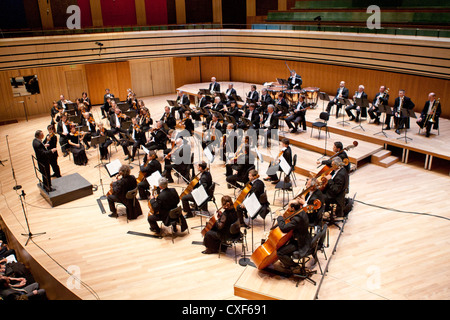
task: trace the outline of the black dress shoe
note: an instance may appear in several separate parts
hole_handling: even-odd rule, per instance
[[[113,218],[117,218],[118,216],[118,214],[116,213],[112,213],[108,215],[109,217]]]
[[[388,126],[383,129],[384,130],[390,130],[390,127]]]
[[[396,129],[395,132],[396,133],[399,135],[400,135],[400,130],[398,129]]]

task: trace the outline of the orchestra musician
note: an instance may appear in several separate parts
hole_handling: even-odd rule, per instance
[[[225,174],[227,177],[233,175],[233,168],[239,169],[236,165],[238,159],[240,159],[244,153],[244,149],[243,148],[250,145],[250,138],[249,136],[245,136],[243,142],[238,146],[238,137],[237,132],[233,130],[232,135],[233,133],[233,140],[234,146],[230,146],[230,148],[228,152],[233,153],[234,157],[231,159],[226,161],[226,172]],[[228,188],[232,188],[231,187],[228,183]],[[231,143],[232,140],[228,139]]]
[[[227,90],[226,89],[225,94],[227,101],[230,101],[236,99],[234,98],[237,94],[236,90],[233,88],[233,84],[229,82]]]
[[[196,189],[203,185],[204,190],[208,193],[211,186],[213,182],[211,174],[207,168],[207,164],[204,160],[198,163],[197,168],[199,176],[199,182],[195,185],[193,189]],[[194,202],[194,196],[190,193],[182,197],[181,202],[182,200],[182,206],[183,210],[186,214],[185,213],[185,218],[189,218],[194,217],[190,206],[190,202]],[[204,211],[207,211],[207,201],[199,208]]]
[[[218,218],[214,226],[204,235],[203,243],[207,250],[202,251],[203,254],[211,254],[216,253],[219,251],[222,241],[225,241],[235,234],[239,233],[240,229],[238,225],[234,224],[238,219],[236,211],[233,205],[233,201],[230,196],[223,196],[221,200],[222,206],[222,210],[217,213]],[[231,225],[237,226],[232,230]]]
[[[296,133],[299,129],[298,130],[299,125],[302,125],[303,130],[305,133],[307,128],[306,123],[306,116],[305,118],[306,113],[307,103],[305,102],[305,98],[303,95],[299,95],[299,100],[295,108],[293,109],[292,114],[288,115],[288,116],[285,120],[287,126],[291,129],[290,133]],[[294,125],[292,123],[293,121]]]
[[[104,142],[99,145],[100,157],[101,160],[107,160],[108,158],[108,148],[113,142],[108,134],[106,128],[105,130],[104,125],[101,121],[98,125],[98,129],[96,132],[95,136],[106,136],[106,138],[105,142]]]
[[[293,273],[300,273],[301,271],[300,267],[294,262],[291,256],[294,251],[298,251],[301,256],[305,256],[309,250],[312,239],[308,229],[309,227],[309,219],[307,213],[302,210],[299,213],[292,217],[288,223],[286,223],[282,215],[277,218],[278,226],[283,233],[287,233],[293,230],[293,234],[289,241],[277,250],[277,255],[279,260],[285,268],[289,269]],[[301,203],[297,198],[289,202],[286,212],[289,215],[293,214],[301,209]]]
[[[68,144],[68,137],[70,130],[69,124],[67,120],[67,114],[65,113],[61,116],[61,120],[58,123],[57,128],[57,132],[60,138],[60,144],[62,153],[63,151],[63,155],[65,158],[68,154],[69,145]]]
[[[254,159],[250,153],[250,147],[247,143],[243,148],[243,149],[236,157],[236,163],[231,165],[231,168],[236,171],[236,173],[228,176],[226,178],[227,183],[235,188],[244,189],[244,186],[238,182],[244,183],[248,183],[248,171],[254,167]]]
[[[335,141],[333,145],[333,152],[344,161],[345,159],[349,160],[348,156],[345,150],[344,149],[342,142],[338,141]],[[318,161],[315,163],[331,167],[332,163],[332,159],[328,159],[326,160]],[[350,173],[350,167],[351,169],[350,161],[348,161],[348,163],[345,167],[348,173]]]
[[[259,98],[259,93],[258,93],[256,85],[251,85],[251,91],[249,92],[248,93],[246,97],[247,98],[246,105],[248,105],[252,103],[255,104],[258,102]]]
[[[137,122],[137,117],[132,117],[132,123],[126,132],[128,137],[121,140],[120,143],[126,156],[125,160],[129,160],[133,162],[137,150],[140,146],[145,144],[146,140],[145,132],[140,127]],[[132,151],[130,155],[128,147],[132,145]]]
[[[205,108],[209,102],[209,100],[200,90],[197,94],[197,105],[193,108],[191,108],[192,112],[192,118],[196,121],[201,121],[201,117],[202,113],[201,108]]]
[[[64,95],[61,94],[60,96],[60,100],[57,101],[59,108],[61,108],[65,111],[67,111],[67,104],[72,102],[69,100],[65,99]]]
[[[273,106],[275,103],[275,102],[272,98],[268,92],[266,88],[262,88],[261,91],[261,95],[259,100],[257,103],[258,107],[259,106],[258,110],[261,114],[261,112],[266,112],[267,110],[268,105],[272,104]]]
[[[141,108],[137,117],[138,119],[138,124],[142,129],[143,132],[147,132],[153,124],[153,119],[152,119],[149,111],[148,108],[144,107],[142,108]]]
[[[90,144],[88,143],[92,140],[92,136],[95,135],[96,131],[96,125],[95,120],[92,115],[88,112],[83,112],[81,120],[80,125],[84,127],[85,126],[89,127],[87,133],[83,136],[83,141],[86,146],[86,150],[90,149]]]
[[[267,148],[271,146],[270,140],[272,136],[272,130],[278,130],[278,117],[276,113],[274,111],[274,105],[270,104],[267,108],[267,112],[261,117],[260,130],[262,130],[265,138]]]
[[[217,92],[220,92],[220,84],[217,82],[215,77],[212,77],[211,79],[211,83],[209,85],[209,90],[211,94],[213,94]]]
[[[329,102],[327,106],[326,111],[329,114],[333,105],[336,105],[336,118],[338,118],[340,109],[341,109],[342,105],[339,100],[340,98],[347,99],[348,99],[349,94],[349,90],[345,86],[345,81],[341,81],[339,87],[335,96],[334,99]]]
[[[171,111],[169,106],[165,106],[164,110],[164,114],[162,116],[160,120],[165,128],[167,126],[166,130],[170,129],[174,129],[176,125],[176,121],[175,117],[171,114]]]
[[[395,100],[393,109],[394,117],[394,121],[397,127],[395,131],[398,134],[400,134],[400,130],[405,126],[406,129],[409,129],[409,117],[403,115],[402,109],[411,110],[413,109],[415,105],[409,97],[405,96],[405,90],[399,90],[399,96]],[[386,118],[386,124],[389,118],[390,122],[390,116]],[[388,131],[388,128],[384,129]]]
[[[47,126],[48,133],[46,137],[44,142],[43,142],[47,150],[52,150],[57,148],[57,136],[55,130],[54,125],[51,125]],[[61,177],[60,169],[58,163],[58,152],[56,151],[49,154],[49,162],[53,172],[53,175],[50,176],[58,178]]]
[[[114,98],[114,94],[111,93],[109,88],[107,88],[106,90],[105,88],[104,103],[101,107],[101,112],[103,116],[102,119],[106,118],[108,116],[110,107],[111,105],[111,100],[115,99]]]
[[[148,150],[165,150],[167,146],[167,135],[163,128],[163,122],[161,121],[157,121],[156,126],[152,128],[149,132],[150,132],[150,137],[149,137],[145,146]]]
[[[75,125],[71,125],[70,128],[70,132],[68,136],[68,143],[70,150],[73,156],[75,165],[80,165],[86,166],[88,161],[87,155],[86,155],[84,146],[81,142],[83,138],[85,133],[77,131],[77,127]]]
[[[112,184],[112,194],[107,195],[107,199],[111,213],[108,217],[116,218],[118,217],[117,210],[114,203],[118,202],[123,204],[127,203],[126,195],[129,191],[134,190],[137,186],[137,184],[135,176],[130,174],[130,167],[127,165],[122,165],[119,169],[119,171],[115,181]]]
[[[145,164],[140,166],[140,171],[143,175],[143,179],[137,185],[140,198],[139,200],[147,200],[150,193],[148,191],[150,186],[146,178],[153,174],[153,173],[157,171],[162,172],[162,168],[160,163],[157,159],[157,155],[155,151],[149,151],[149,155],[148,156],[149,161],[145,166]]]
[[[271,181],[272,184],[277,184],[280,180],[278,176],[277,175],[276,171],[282,171],[282,169],[279,165],[280,160],[281,156],[284,158],[290,167],[292,166],[292,152],[289,139],[285,138],[284,137],[281,141],[281,148],[279,156],[275,159],[273,163],[270,164],[268,171],[271,172],[275,172],[270,174],[268,174],[270,175],[262,180],[267,181]],[[286,183],[289,182],[289,176],[286,176],[285,181]],[[277,168],[278,166],[278,170],[276,170]]]
[[[301,89],[302,81],[302,79],[300,75],[296,74],[296,70],[292,70],[288,79],[288,88],[289,90],[296,89]]]
[[[379,116],[380,116],[380,112],[378,108],[379,104],[380,105],[388,106],[389,95],[386,91],[386,87],[384,86],[380,86],[379,91],[375,96],[371,106],[368,111],[368,113],[371,119],[375,119],[375,124],[379,125],[380,121]]]
[[[213,114],[210,122],[207,129],[205,130],[206,134],[204,138],[203,140],[202,138],[202,146],[204,150],[209,144],[210,144],[215,141],[222,136],[222,126],[218,119],[217,115]]]
[[[282,92],[280,92],[277,94],[277,98],[275,102],[275,106],[278,114],[282,115],[286,113],[289,108],[289,106],[287,102],[284,98],[284,96]]]
[[[244,118],[248,119],[251,123],[250,127],[242,121],[239,124],[239,128],[243,129],[244,130],[248,129],[252,129],[256,130],[259,129],[260,120],[260,116],[258,111],[256,110],[256,106],[254,103],[250,103],[246,112],[245,113]]]
[[[258,212],[253,218],[254,220],[259,214],[264,220],[269,211],[265,209],[267,209],[270,204],[268,201],[267,197],[262,197],[265,193],[265,185],[263,181],[259,179],[259,175],[257,170],[253,169],[249,171],[248,179],[249,177],[249,183],[251,184],[251,188],[246,197],[246,198],[254,194],[260,203],[262,207]],[[242,227],[248,227],[244,221],[244,217],[248,219],[247,210],[244,204],[242,203],[237,206],[237,213]]]
[[[91,103],[90,99],[87,94],[86,92],[82,92],[82,96],[81,100],[85,107],[86,107],[86,111],[90,112],[92,106]]]
[[[352,121],[356,119],[356,122],[359,122],[359,120],[361,112],[361,107],[356,105],[355,98],[367,99],[367,95],[364,91],[364,89],[365,89],[363,85],[359,85],[358,89],[353,97],[353,99],[354,103],[351,105],[346,107],[345,110],[350,119],[348,120]],[[353,114],[351,110],[354,110],[352,109],[356,109],[356,118]]]
[[[224,106],[219,96],[216,96],[214,99],[214,103],[210,104],[207,105],[206,108],[209,112],[209,114],[206,118],[206,126],[209,127],[214,113],[219,113],[224,114]]]
[[[192,136],[195,128],[194,125],[193,120],[191,116],[191,111],[187,110],[184,113],[184,117],[180,123],[179,124],[180,127],[188,133],[189,133],[190,136]],[[186,136],[185,134],[184,136]]]
[[[301,197],[298,197],[297,199],[303,208],[306,205],[313,205],[316,200],[320,200],[321,208],[315,209],[308,213],[309,223],[312,225],[322,227],[321,223],[323,214],[325,207],[324,202],[325,204],[325,197],[319,187],[319,184],[316,178],[308,178],[305,187],[309,191]]]
[[[235,120],[235,123],[237,123],[240,121],[240,117],[243,115],[242,110],[239,109],[235,100],[230,100],[229,103],[230,104],[226,106],[225,110],[225,114],[231,117]]]
[[[179,200],[180,202],[179,196],[175,188],[168,188],[168,180],[162,176],[158,181],[160,193],[156,197],[153,195],[150,196],[150,201],[151,205],[154,210],[155,214],[149,214],[148,218],[148,222],[150,226],[150,230],[156,234],[160,234],[161,230],[156,221],[162,221],[166,225],[171,225],[171,220],[169,216],[170,211],[178,206]],[[186,225],[186,221],[182,215],[180,217],[184,225]],[[173,225],[173,231],[176,232],[176,225]]]
[[[344,163],[340,157],[334,157],[332,160],[331,166],[336,169],[334,171],[325,177],[327,179],[327,183],[323,191],[326,208],[333,204],[337,204],[335,213],[337,217],[342,217],[344,214],[345,196],[347,192],[349,183],[349,174],[345,167],[344,168]],[[324,210],[328,211],[327,209]]]
[[[43,142],[44,134],[42,130],[37,130],[35,133],[35,137],[32,143],[35,153],[38,165],[39,171],[42,175],[42,181],[43,187],[47,193],[55,190],[51,188],[50,163],[50,158],[51,154],[57,152],[56,148],[51,149],[47,149]]]
[[[177,104],[176,106],[172,106],[171,113],[174,118],[176,118],[175,113],[177,110],[179,114],[179,119],[182,119],[185,109],[189,109],[190,104],[190,100],[187,94],[186,94],[182,91],[178,91],[176,100]]]
[[[226,163],[227,155],[228,154],[235,154],[237,149],[237,143],[238,137],[236,132],[232,123],[228,123],[224,134],[222,137],[222,141],[220,146],[222,149],[222,158]],[[228,169],[226,170],[231,170],[231,169],[232,168]],[[232,170],[231,172],[230,174],[232,174]],[[226,166],[227,168],[227,163]],[[229,172],[231,171],[226,171]]]
[[[440,101],[436,101],[436,94],[432,92],[428,96],[428,100],[425,104],[420,116],[417,120],[417,123],[421,129],[426,129],[426,137],[429,137],[430,135],[431,128],[437,130],[439,125],[439,117],[442,110]]]
[[[56,119],[57,115],[60,114],[60,110],[64,110],[62,108],[60,109],[57,102],[55,101],[53,101],[53,104],[50,112],[51,116],[51,123],[49,124],[53,125],[58,122]]]
[[[163,177],[167,178],[169,184],[174,182],[171,174],[172,168],[174,169],[184,177],[185,181],[190,181],[189,176],[189,170],[191,163],[191,147],[189,142],[185,139],[181,138],[177,138],[175,146],[164,158],[165,165],[164,170],[162,174]]]
[[[123,129],[123,122],[127,122],[128,118],[125,114],[122,114],[121,110],[118,106],[114,108],[114,112],[110,117],[110,130],[108,130],[108,133],[113,141],[117,143],[119,143],[115,135],[118,134],[121,136],[124,134],[126,134],[127,130]]]

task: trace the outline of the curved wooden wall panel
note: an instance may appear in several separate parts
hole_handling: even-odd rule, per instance
[[[333,94],[339,80],[346,80],[352,90],[359,84],[365,84],[370,98],[381,84],[385,82],[392,92],[404,87],[417,104],[416,111],[420,111],[427,92],[436,91],[443,102],[443,116],[450,117],[450,109],[447,105],[450,74],[450,41],[436,38],[396,36],[377,36],[373,35],[291,31],[194,29],[188,30],[109,33],[27,38],[5,39],[0,43],[0,116],[6,120],[24,117],[24,109],[18,101],[24,101],[29,115],[40,114],[49,111],[52,101],[57,99],[61,93],[74,99],[68,79],[72,79],[75,74],[68,76],[67,72],[77,70],[76,76],[82,79],[82,85],[94,99],[94,103],[99,103],[105,87],[115,85],[111,79],[111,84],[89,82],[91,66],[111,63],[128,65],[119,77],[122,82],[117,89],[123,91],[141,79],[149,79],[149,74],[160,74],[164,66],[168,67],[167,78],[161,83],[169,85],[168,92],[186,83],[209,81],[212,74],[222,81],[239,81],[261,83],[286,76],[287,70],[284,62],[300,70],[306,84],[320,87],[324,91]],[[37,74],[41,85],[41,94],[24,98],[13,98],[9,82],[10,76]],[[128,64],[146,60],[151,61],[158,59],[170,59],[165,62],[150,62],[142,71],[134,65]],[[152,88],[146,91],[141,84],[140,92],[163,92],[164,88]],[[96,42],[102,43],[101,51]],[[247,62],[239,67],[239,61]]]

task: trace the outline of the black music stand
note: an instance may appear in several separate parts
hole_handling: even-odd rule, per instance
[[[402,119],[411,118],[417,118],[413,110],[411,109],[407,109],[403,108],[401,112],[401,115]],[[400,137],[396,139],[405,139],[405,143],[407,143],[407,140],[412,140],[412,138],[407,137],[407,132],[406,123],[406,119],[403,125],[404,125],[404,137]]]
[[[346,121],[345,120],[345,110],[344,106],[350,106],[352,105],[349,99],[344,98],[340,98],[338,99],[341,104],[342,111],[343,115],[342,119],[344,119],[340,122],[338,122],[338,124],[341,123],[344,127],[346,124],[350,125],[350,123]]]
[[[100,136],[102,135],[98,136],[92,137],[91,142],[91,146],[97,146],[98,163],[94,168],[98,167],[99,169],[99,179],[102,190],[102,196],[98,199],[102,200],[106,200],[106,195],[105,195],[102,181],[101,170],[100,171],[102,165],[104,165],[101,159],[100,158],[100,154],[99,150],[100,148],[100,144],[105,143],[107,137],[105,136]]]
[[[237,102],[243,102],[242,98],[238,95],[232,95],[233,99]]]
[[[392,108],[387,105],[380,104],[378,107],[378,110],[385,115],[383,115],[383,120],[381,124],[381,131],[374,134],[375,135],[380,134],[380,133],[384,135],[387,139],[387,136],[385,132],[384,131],[384,124],[386,116],[387,115],[392,115]]]
[[[360,107],[359,124],[351,129],[359,128],[358,127],[365,131],[361,124],[361,117],[363,109],[364,107],[366,111],[367,114],[367,109],[369,106],[369,101],[366,99],[359,98],[355,98],[355,104]]]
[[[322,100],[323,104],[323,106],[322,111],[326,110],[324,109],[324,105],[325,101],[330,101],[330,99],[327,93],[323,92],[319,92],[318,94],[318,98]]]

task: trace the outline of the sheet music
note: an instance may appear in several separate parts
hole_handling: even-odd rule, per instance
[[[257,215],[258,212],[261,208],[262,207],[259,201],[254,193],[247,197],[246,198],[243,202],[244,205],[247,211],[247,214],[253,218]]]
[[[291,169],[291,167],[287,162],[283,156],[281,156],[280,159],[280,166],[284,173],[287,175],[290,173]]]
[[[199,208],[208,198],[208,196],[202,184],[198,188],[194,189],[191,193],[194,199],[194,200]]]
[[[118,174],[120,168],[122,164],[121,163],[119,159],[117,159],[109,163],[105,166],[107,170],[110,177],[112,177]]]
[[[207,158],[209,163],[212,163],[214,160],[214,156],[211,152],[210,148],[209,146],[204,149],[204,153]]]
[[[149,150],[143,145],[141,145],[141,149],[148,155],[149,155]]]
[[[261,154],[257,148],[255,146],[255,151],[257,155],[257,157],[262,164],[263,162],[263,158]]]
[[[150,176],[146,178],[148,183],[149,183],[150,187],[158,187],[159,185],[159,179],[162,177],[160,172],[158,171],[153,172]]]

